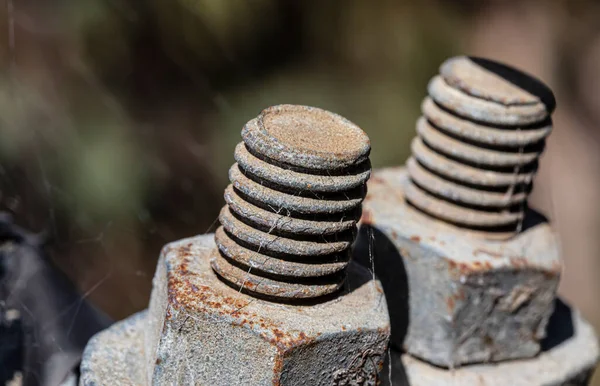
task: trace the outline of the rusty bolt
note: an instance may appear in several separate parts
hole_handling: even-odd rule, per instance
[[[405,192],[406,199],[413,205],[424,212],[450,223],[478,231],[474,233],[491,238],[506,238],[521,230],[528,197],[540,155],[544,148],[545,139],[552,127],[550,115],[555,105],[552,92],[540,82],[512,68],[488,60],[463,57],[457,57],[446,61],[441,67],[440,74],[434,77],[428,85],[429,96],[422,103],[423,116],[417,122],[417,136],[411,144],[413,156],[406,162],[411,181]]]
[[[82,368],[87,384],[136,384],[287,385],[376,385],[391,331],[383,289],[369,271],[349,261],[367,181],[370,175],[368,137],[356,125],[333,113],[312,107],[283,105],[269,108],[246,124],[242,132],[243,142],[236,147],[234,164],[229,173],[231,184],[225,190],[226,205],[219,216],[221,225],[214,235],[199,236],[168,244],[161,254],[154,280],[149,311],[102,333],[89,344]],[[126,363],[143,362],[142,369],[110,363],[114,357],[128,358]],[[101,377],[112,377],[119,382],[102,382]]]
[[[243,140],[235,149],[235,162],[229,173],[231,184],[225,190],[226,205],[220,213],[221,226],[215,233],[216,249],[211,264],[216,273],[230,285],[253,295],[277,299],[281,301],[316,298],[331,294],[341,289],[350,255],[349,250],[354,240],[366,183],[370,175],[369,155],[370,149],[369,139],[359,127],[340,116],[318,108],[290,105],[280,105],[266,109],[256,118],[245,124],[242,133]]]
[[[527,207],[526,202],[545,139],[551,130],[550,115],[554,108],[554,99],[549,89],[538,81],[505,65],[481,59],[458,57],[446,61],[429,85],[429,95],[422,104],[423,116],[417,123],[417,137],[412,143],[412,155],[405,166],[376,170],[368,184],[368,194],[363,204],[362,222],[355,251],[358,261],[369,267],[373,265],[386,293],[392,328],[392,345],[416,361],[449,368],[465,366],[465,373],[473,363],[500,363],[509,359],[520,360],[529,369],[526,359],[539,355],[543,342],[558,336],[548,336],[546,327],[552,313],[562,265],[556,236],[543,216]],[[598,354],[597,345],[587,351],[581,346],[585,361],[570,363],[567,373],[583,371],[582,363],[595,363]],[[485,383],[495,384],[495,380],[486,378]]]

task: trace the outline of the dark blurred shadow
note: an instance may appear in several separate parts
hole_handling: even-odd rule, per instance
[[[548,351],[558,346],[567,340],[573,337],[575,333],[572,312],[571,308],[560,299],[556,297],[554,304],[554,311],[549,320],[546,330],[546,338],[540,342],[542,351]]]
[[[403,263],[403,259],[392,242],[383,232],[370,225],[362,225],[353,252],[353,260],[370,270],[374,270],[375,274],[382,284],[386,298],[391,322],[391,331],[393,342],[403,342],[406,335],[409,321],[409,294],[407,274]]]
[[[547,216],[546,218],[543,214],[532,208],[527,208],[525,212],[525,216],[523,220],[522,228],[521,232],[524,232],[537,226],[548,222]]]
[[[89,339],[96,333],[109,326],[112,321],[84,298],[68,278],[48,259],[43,250],[45,238],[30,233],[13,224],[11,218],[0,213],[0,315],[2,324],[6,323],[6,316],[13,312],[19,323],[11,330],[5,329],[0,330],[0,357],[4,356],[5,342],[18,347],[11,347],[12,361],[1,365],[6,365],[1,375],[9,379],[18,371],[22,372],[22,386],[32,385],[57,386],[69,375],[77,371],[82,352]]]
[[[409,386],[409,382],[404,365],[401,360],[402,352],[395,348],[391,347],[386,357],[383,365],[383,369],[380,375],[381,386]]]

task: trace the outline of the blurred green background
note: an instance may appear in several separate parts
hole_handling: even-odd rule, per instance
[[[371,136],[373,167],[402,164],[405,159],[427,83],[445,58],[458,54],[479,55],[503,61],[535,74],[553,87],[559,100],[554,126],[536,183],[532,203],[549,215],[560,235],[566,263],[560,292],[599,328],[600,260],[600,131],[600,1],[568,0],[378,1],[359,0],[301,1],[250,0],[54,0],[2,0],[0,26],[0,209],[11,211],[19,224],[34,230],[49,229],[54,237],[52,258],[78,285],[87,297],[117,319],[147,306],[152,276],[160,249],[166,242],[214,230],[236,143],[243,124],[269,105],[287,103],[314,105],[337,112],[361,126]]]

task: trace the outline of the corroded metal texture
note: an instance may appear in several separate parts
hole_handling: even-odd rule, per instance
[[[392,327],[392,345],[437,366],[452,368],[479,362],[492,362],[533,357],[540,352],[540,342],[546,335],[546,326],[552,311],[561,270],[561,264],[558,243],[553,231],[542,216],[531,210],[525,211],[523,231],[509,240],[499,241],[478,237],[470,237],[464,229],[433,218],[416,209],[404,201],[405,191],[413,186],[406,168],[392,168],[375,171],[368,185],[369,192],[363,204],[363,215],[354,258],[368,267],[373,267],[385,290]]]
[[[146,336],[145,359],[146,377],[156,385],[172,384],[243,385],[329,385],[376,384],[377,376],[385,355],[389,333],[389,322],[382,288],[365,268],[353,266],[349,271],[347,292],[335,299],[313,305],[297,305],[281,304],[256,298],[240,292],[223,283],[211,269],[210,258],[215,245],[212,234],[179,241],[165,246],[158,264],[147,322],[144,327]],[[363,383],[351,381],[363,378]]]
[[[499,63],[477,58],[455,57],[444,62],[440,68],[440,73],[431,80],[428,87],[429,96],[422,103],[422,116],[417,123],[417,136],[412,143],[412,155],[407,164],[412,183],[405,191],[407,201],[427,214],[462,227],[478,230],[478,234],[490,238],[507,238],[521,230],[528,197],[540,155],[544,148],[545,139],[551,130],[551,114],[555,105],[553,93],[539,81],[519,71]]]
[[[545,348],[539,356],[529,359],[497,363],[478,364],[457,369],[441,369],[394,349],[390,353],[381,373],[381,386],[503,386],[507,385],[522,386],[540,385],[549,386],[583,386],[589,384],[589,379],[598,360],[598,344],[592,328],[578,313],[565,306],[558,306],[549,324],[549,329],[558,331],[558,339],[544,341]],[[142,371],[144,362],[144,333],[148,324],[149,313],[145,311],[116,324],[94,337],[85,349],[81,371],[81,386],[113,384],[117,385],[144,386],[149,384],[146,380],[146,374]]]
[[[144,351],[144,331],[147,325],[148,312],[145,310],[117,323],[94,336],[88,343],[83,354],[79,382],[80,386],[118,385],[139,386],[145,386],[150,385],[146,378]]]
[[[390,356],[391,363],[383,365],[390,370],[383,373],[382,386],[458,386],[503,386],[507,385],[520,386],[542,385],[547,386],[584,386],[588,384],[598,361],[599,351],[597,339],[592,326],[585,321],[578,312],[571,309],[558,299],[557,306],[548,327],[552,337],[542,342],[543,351],[534,358],[496,363],[489,363],[467,366],[456,369],[442,369],[393,349]]]
[[[369,153],[370,149],[369,139],[361,129],[339,115],[313,107],[289,105],[280,105],[266,109],[256,118],[247,123],[242,131],[243,142],[237,145],[235,152],[236,163],[230,168],[229,177],[231,181],[224,194],[227,205],[223,208],[219,217],[221,226],[214,235],[218,247],[213,254],[212,267],[219,276],[230,285],[253,295],[283,301],[311,299],[333,294],[341,289],[345,276],[344,272],[349,260],[349,249],[354,239],[362,201],[366,192],[365,185],[370,175]]]

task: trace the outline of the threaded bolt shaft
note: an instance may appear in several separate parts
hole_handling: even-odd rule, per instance
[[[521,229],[532,181],[538,166],[538,160],[552,127],[551,114],[555,106],[554,97],[550,89],[537,80],[519,71],[499,63],[477,58],[455,57],[444,62],[440,68],[440,73],[431,80],[428,87],[428,95],[422,103],[422,116],[417,123],[417,136],[411,144],[412,157],[406,162],[410,178],[405,194],[408,202],[425,213],[455,225],[473,230],[487,238],[504,238],[512,236]]]
[[[219,218],[221,225],[215,233],[216,248],[211,261],[213,269],[223,281],[254,296],[286,302],[298,299],[311,299],[333,294],[343,286],[346,267],[350,258],[350,247],[356,235],[356,225],[361,213],[361,204],[366,192],[366,182],[370,175],[370,140],[360,128],[339,115],[317,108],[292,105],[278,105],[266,109],[256,118],[248,122],[242,130],[243,141],[237,145],[234,155],[236,162],[229,171],[230,184],[224,191],[227,205],[223,207]]]

